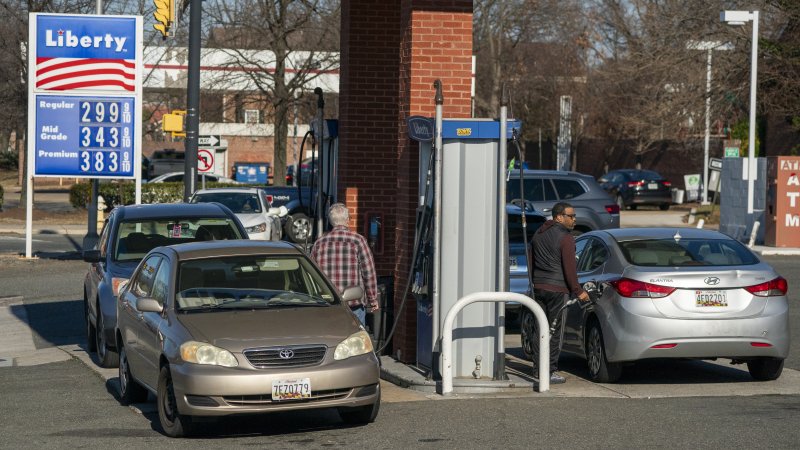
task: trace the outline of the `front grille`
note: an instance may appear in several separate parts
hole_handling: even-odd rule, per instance
[[[311,346],[292,346],[247,349],[242,352],[250,363],[257,368],[279,368],[309,366],[321,363],[326,353],[327,347],[323,345],[315,345]]]
[[[345,398],[352,392],[352,389],[336,389],[332,390],[328,390],[312,391],[310,398],[293,400],[275,401],[272,400],[271,394],[259,395],[235,396],[225,396],[221,398],[230,406],[245,407],[249,407],[274,404],[297,403],[311,402],[327,400],[333,400]]]

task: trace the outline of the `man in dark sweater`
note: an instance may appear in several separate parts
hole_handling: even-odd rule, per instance
[[[531,266],[533,270],[533,290],[534,298],[543,309],[547,317],[548,323],[552,323],[556,315],[569,297],[577,297],[584,302],[589,301],[589,294],[578,284],[575,249],[575,242],[571,232],[575,224],[575,210],[570,204],[561,202],[554,205],[552,209],[552,219],[544,223],[537,231],[531,244]],[[557,373],[563,330],[563,319],[550,340],[550,384],[565,383],[565,378]],[[534,375],[538,375],[539,341],[533,338],[533,353]]]

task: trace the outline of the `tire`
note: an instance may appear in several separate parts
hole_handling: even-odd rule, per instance
[[[659,204],[659,209],[663,211],[669,210],[671,205],[669,204],[661,204],[660,206]]]
[[[310,218],[305,213],[295,213],[287,218],[285,228],[286,235],[293,243],[303,243],[309,238],[312,231]]]
[[[619,207],[621,211],[626,209],[626,207],[623,199],[621,195],[617,195],[616,198],[616,203]]]
[[[773,358],[763,357],[765,358],[760,358],[747,362],[748,371],[755,380],[762,381],[770,381],[775,380],[780,377],[784,366],[784,359]]]
[[[97,349],[96,344],[97,337],[96,334],[96,329],[92,323],[90,318],[89,311],[88,300],[84,299],[86,327],[87,352],[96,352]]]
[[[602,331],[596,321],[591,323],[588,333],[587,346],[587,363],[591,379],[596,382],[605,383],[614,383],[621,377],[622,371],[622,366],[618,363],[611,363],[607,360]]]
[[[120,402],[124,405],[128,405],[134,403],[144,403],[147,399],[148,393],[146,389],[133,379],[124,346],[120,346],[119,353],[119,373],[120,395]]]
[[[352,408],[338,408],[338,411],[341,418],[346,424],[355,425],[360,425],[374,422],[380,410],[380,388],[378,391],[378,399],[371,405]]]
[[[521,348],[526,359],[533,361],[535,367],[539,362],[534,360],[534,340],[538,335],[538,325],[532,312],[526,307],[521,307],[520,322]]]
[[[177,438],[191,435],[192,431],[192,421],[190,416],[183,415],[178,412],[171,375],[167,366],[161,368],[158,380],[157,399],[157,406],[159,419],[162,429],[167,436]]]
[[[104,368],[115,368],[119,366],[119,354],[115,351],[111,349],[106,341],[104,329],[103,316],[98,303],[97,308],[97,324],[95,332],[95,340],[96,350],[100,366]]]

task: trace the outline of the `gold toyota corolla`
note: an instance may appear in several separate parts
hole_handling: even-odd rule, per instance
[[[292,244],[273,242],[238,241],[213,241],[154,248],[140,263],[129,282],[120,290],[116,336],[120,357],[119,374],[122,403],[145,402],[148,390],[156,395],[160,422],[167,436],[177,437],[191,434],[194,416],[216,416],[318,408],[336,408],[346,423],[367,423],[375,420],[380,406],[379,364],[369,336],[347,306],[346,300],[361,297],[361,287],[348,288],[341,296],[314,264]]]

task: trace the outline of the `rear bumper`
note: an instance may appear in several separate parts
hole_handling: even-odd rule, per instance
[[[650,358],[743,358],[764,357],[787,358],[790,346],[788,305],[785,299],[768,305],[759,317],[731,319],[711,319],[699,320],[677,319],[639,315],[619,306],[608,317],[611,321],[603,324],[603,329],[607,358],[613,362],[631,361]],[[678,344],[671,348],[652,348],[663,344]],[[753,346],[754,343],[769,346]]]

